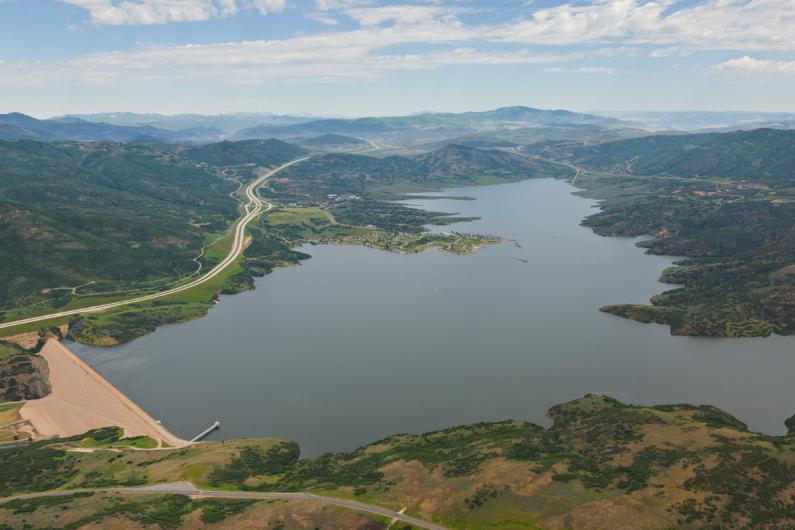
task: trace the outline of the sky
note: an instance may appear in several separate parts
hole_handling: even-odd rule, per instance
[[[589,111],[610,110],[718,110],[795,111],[795,0],[599,0],[567,2],[552,0],[444,0],[419,2],[372,0],[0,0],[0,112],[18,111],[40,117],[70,113],[113,112],[204,113],[261,112],[356,116],[409,114],[414,112],[482,110],[510,105]]]

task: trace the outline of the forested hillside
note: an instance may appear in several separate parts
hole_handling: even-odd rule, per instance
[[[778,185],[795,182],[795,130],[757,129],[756,130],[706,134],[649,136],[577,148],[572,151],[572,160],[585,167],[624,174],[643,175],[668,174],[684,177],[719,177],[737,181],[752,180]]]
[[[237,215],[237,202],[230,194],[239,188],[239,178],[200,166],[194,161],[178,155],[174,147],[153,142],[145,144],[54,142],[21,141],[0,142],[0,259],[4,264],[0,273],[0,310],[43,303],[57,307],[67,302],[78,285],[87,293],[111,292],[138,286],[150,286],[193,273],[208,234],[224,230]],[[286,161],[304,151],[285,144],[261,143],[243,146],[251,158],[265,166]],[[210,147],[204,160],[226,166],[225,150]]]
[[[413,156],[393,156],[382,158],[350,154],[329,154],[315,157],[299,165],[289,168],[273,186],[274,190],[302,195],[318,195],[346,193],[360,194],[399,184],[409,189],[412,185],[417,189],[436,189],[440,187],[516,181],[528,178],[573,175],[573,171],[566,167],[497,150],[484,150],[456,145],[451,145],[431,152]]]

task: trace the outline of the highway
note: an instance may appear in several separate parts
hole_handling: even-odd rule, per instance
[[[246,227],[257,216],[272,209],[272,203],[266,201],[258,195],[257,190],[266,180],[281,170],[310,158],[307,156],[284,164],[262,175],[246,187],[245,194],[248,200],[243,209],[244,213],[235,226],[234,231],[234,241],[229,253],[224,259],[204,275],[186,284],[160,292],[94,306],[52,313],[4,323],[0,323],[0,329],[39,322],[55,318],[76,315],[81,313],[98,312],[130,304],[152,300],[168,296],[194,288],[210,280],[219,274],[236,260],[244,249]]]
[[[299,492],[252,492],[218,491],[198,489],[189,482],[176,482],[140,487],[117,488],[82,489],[65,491],[54,491],[15,496],[0,499],[0,504],[12,500],[64,496],[82,492],[105,493],[134,494],[178,494],[198,498],[221,498],[263,500],[295,500],[313,502],[346,508],[360,512],[368,513],[407,523],[416,527],[431,530],[447,530],[445,527],[402,513],[377,506],[346,499]]]

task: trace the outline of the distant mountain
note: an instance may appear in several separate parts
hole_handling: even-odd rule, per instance
[[[571,150],[571,159],[576,163],[592,169],[635,175],[669,174],[687,177],[721,177],[744,180],[776,181],[780,183],[782,178],[795,183],[795,130],[758,129],[725,133],[710,133],[686,135],[659,135],[618,141],[589,146],[575,147]]]
[[[39,120],[21,113],[0,114],[0,134],[3,140],[26,139],[31,139],[44,140],[53,139],[54,135],[46,130]]]
[[[64,118],[41,120],[20,113],[0,114],[0,138],[7,140],[18,139],[93,141],[101,140],[124,141],[143,136],[167,140],[177,139],[178,135],[172,132],[148,126],[127,127],[103,123],[88,122],[77,118]]]
[[[568,138],[592,140],[607,137],[620,137],[627,124],[619,119],[560,110],[547,110],[516,106],[480,112],[450,113],[425,113],[408,116],[368,117],[355,119],[333,118],[319,119],[307,116],[279,115],[264,113],[236,113],[217,115],[186,114],[164,115],[153,113],[102,113],[66,116],[42,120],[19,114],[0,115],[0,139],[76,140],[85,141],[105,140],[124,141],[144,137],[176,142],[212,142],[224,139],[256,139],[277,138],[285,140],[310,137],[322,137],[304,145],[322,147],[354,146],[350,141],[334,144],[342,139],[333,136],[385,138],[396,146],[414,145],[463,137],[467,135],[483,135],[498,131],[516,136],[504,139],[516,143]]]
[[[518,106],[510,107],[504,107],[489,111],[477,112],[467,112],[460,114],[447,114],[447,116],[458,116],[478,122],[485,122],[492,121],[497,122],[542,124],[546,125],[565,124],[617,125],[626,125],[619,119],[589,114],[579,113],[563,110],[548,110]]]
[[[271,125],[283,125],[307,122],[318,118],[307,116],[280,115],[269,113],[232,113],[216,115],[206,115],[190,113],[186,114],[166,115],[154,113],[132,113],[121,112],[117,113],[102,113],[75,115],[70,115],[66,117],[75,117],[85,121],[106,123],[124,126],[142,126],[146,125],[162,129],[180,132],[206,130],[213,131],[218,135],[227,135],[242,129],[266,124]]]
[[[654,130],[667,130],[676,129],[684,131],[728,130],[751,129],[764,127],[785,128],[795,128],[795,113],[767,112],[680,111],[669,112],[659,111],[612,111],[603,114],[635,123],[639,126]]]
[[[242,138],[275,137],[289,137],[328,134],[354,135],[361,136],[406,133],[436,134],[441,133],[453,134],[459,136],[468,132],[491,130],[520,125],[548,126],[553,125],[594,125],[616,127],[624,126],[624,122],[617,119],[560,110],[546,110],[524,107],[505,107],[494,110],[482,112],[448,113],[433,113],[408,116],[352,119],[330,119],[310,121],[305,123],[280,126],[264,125],[243,130],[237,135]]]
[[[43,133],[32,131],[12,123],[4,123],[0,122],[0,140],[31,139],[46,139],[46,137]]]
[[[315,147],[349,147],[367,144],[366,140],[338,134],[325,134],[314,138],[301,139],[300,143],[306,146]]]
[[[254,164],[264,166],[274,166],[304,155],[307,151],[297,146],[274,139],[266,140],[248,140],[235,142],[227,141],[190,148],[182,152],[181,156],[195,161],[217,166],[231,166],[247,164]]]

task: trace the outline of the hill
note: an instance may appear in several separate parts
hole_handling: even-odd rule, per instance
[[[757,129],[749,131],[685,135],[668,135],[650,136],[581,147],[573,150],[571,158],[575,163],[590,169],[622,174],[643,175],[667,174],[685,177],[717,177],[735,180],[751,180],[768,183],[795,182],[795,150],[795,130]]]
[[[268,166],[288,161],[304,150],[277,141],[203,146],[189,152],[203,160],[203,165],[179,154],[179,148],[154,141],[135,143],[94,142],[90,143],[20,141],[0,142],[0,258],[5,264],[0,271],[0,310],[59,307],[75,299],[77,290],[82,296],[106,292],[115,293],[158,286],[196,272],[208,235],[225,229],[238,214],[238,203],[231,195],[249,176],[249,172],[219,171],[214,168],[237,163],[240,152],[253,163]]]
[[[337,134],[326,134],[315,137],[300,140],[302,144],[311,147],[345,147],[367,145],[367,142],[358,138]]]
[[[457,145],[451,145],[432,152],[408,157],[392,156],[381,158],[351,154],[328,154],[315,157],[286,171],[284,177],[271,184],[274,191],[311,196],[346,193],[364,194],[395,185],[402,185],[402,189],[435,189],[455,185],[469,185],[493,182],[506,182],[535,177],[565,175],[569,170],[548,162],[533,159],[498,150],[485,150]]]
[[[36,140],[49,139],[52,137],[44,132],[27,129],[17,124],[0,122],[0,140],[31,139]]]
[[[29,446],[0,451],[0,496],[64,489],[143,485],[188,480],[198,487],[238,491],[319,493],[401,511],[448,528],[622,528],[645,529],[682,528],[788,528],[795,517],[795,439],[791,436],[768,436],[750,432],[742,422],[714,406],[684,404],[635,407],[601,395],[590,395],[550,408],[551,428],[510,420],[458,426],[427,433],[395,435],[351,451],[301,459],[297,443],[273,439],[230,440],[204,443],[183,449],[137,450],[146,440],[122,439],[118,428],[101,429],[67,439],[44,440]],[[178,495],[127,496],[87,492],[71,496],[21,499],[0,505],[0,525],[25,522],[31,527],[49,527],[54,519],[63,527],[157,524],[164,528],[250,528],[255,521],[288,528],[390,528],[390,521],[321,507],[308,501],[209,500]]]
[[[209,115],[191,113],[170,115],[166,115],[155,113],[142,113],[116,112],[112,113],[79,114],[63,116],[79,119],[90,122],[99,122],[125,126],[139,126],[146,125],[162,129],[174,131],[182,131],[199,128],[206,128],[225,134],[233,133],[239,130],[264,124],[277,125],[300,123],[317,119],[303,116],[281,115],[269,113],[244,112]]]
[[[41,120],[20,113],[0,114],[0,134],[4,140],[23,139],[52,140],[95,141],[124,141],[144,136],[168,140],[180,138],[177,134],[150,126],[122,126],[84,121],[76,118],[65,118]]]
[[[180,153],[184,157],[199,162],[216,166],[258,165],[270,167],[301,156],[307,153],[304,149],[275,139],[266,140],[248,140],[235,142],[224,141],[188,149]]]

